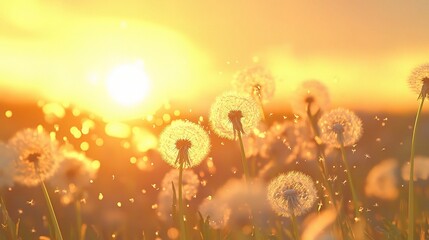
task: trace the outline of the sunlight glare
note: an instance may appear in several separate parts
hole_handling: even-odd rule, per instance
[[[108,76],[106,83],[107,89],[110,96],[118,103],[124,106],[132,106],[142,102],[148,93],[150,86],[148,78],[143,68],[143,63],[139,61],[131,64],[124,64],[116,67],[112,71]]]

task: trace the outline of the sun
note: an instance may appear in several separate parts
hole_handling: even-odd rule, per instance
[[[142,102],[148,94],[150,89],[150,85],[148,77],[143,67],[143,63],[139,60],[138,62],[120,65],[114,68],[109,74],[106,80],[106,84],[107,90],[110,96],[114,101],[123,106],[134,106]]]

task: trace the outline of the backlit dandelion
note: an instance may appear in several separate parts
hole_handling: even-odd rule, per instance
[[[230,209],[229,220],[228,226],[242,226],[249,223],[249,217],[253,216],[253,223],[257,226],[261,226],[267,223],[269,216],[269,207],[266,196],[267,189],[265,183],[256,179],[250,184],[240,179],[231,179],[218,189],[214,197],[219,204]]]
[[[13,185],[14,180],[13,180],[15,173],[15,161],[18,157],[18,153],[16,151],[5,144],[4,143],[0,143],[0,160],[1,158],[0,165],[0,189],[4,187],[9,187]]]
[[[257,103],[250,95],[233,92],[227,92],[217,98],[211,107],[209,121],[213,130],[218,136],[232,140],[237,139],[239,133],[243,135],[248,134],[257,126],[261,119],[261,113]]]
[[[408,81],[410,88],[419,95],[419,98],[424,97],[428,97],[429,85],[429,63],[428,63],[421,65],[413,69],[410,76],[409,75]]]
[[[414,181],[421,180],[427,180],[429,177],[429,157],[421,156],[416,156],[415,159],[414,164],[415,164],[413,177]],[[410,164],[404,164],[401,169],[401,175],[403,180],[408,181],[410,180]]]
[[[274,160],[280,165],[287,164],[295,160],[299,152],[299,146],[301,142],[300,138],[297,134],[297,130],[294,122],[290,121],[284,121],[282,122],[274,122],[268,131],[267,130],[266,144],[260,146],[263,154],[266,158],[270,158]]]
[[[161,190],[158,196],[158,204],[157,202],[158,215],[160,219],[167,222],[172,214],[173,197],[174,197],[172,184],[174,184],[176,192],[179,185],[179,171],[173,169],[166,173],[161,182]],[[187,169],[183,171],[183,175],[181,183],[183,190],[182,198],[189,201],[196,197],[197,192],[200,185],[200,181],[197,174],[195,174],[193,170]]]
[[[334,207],[330,207],[330,208],[312,215],[310,219],[306,219],[306,226],[302,234],[302,239],[309,240],[316,240],[316,239],[320,240],[335,239],[334,236],[330,235],[329,227],[334,223],[338,216],[338,211]],[[326,233],[327,237],[323,237]]]
[[[352,194],[355,213],[355,218],[359,219],[360,214],[359,211],[360,202],[356,191],[354,186],[352,174],[348,162],[346,158],[346,154],[344,148],[345,146],[349,146],[355,144],[360,138],[362,134],[362,123],[359,117],[358,117],[351,111],[346,109],[338,108],[328,112],[321,116],[318,123],[320,129],[320,133],[322,141],[327,144],[340,149],[343,163],[345,167],[348,179],[348,181]]]
[[[50,222],[52,223],[52,234],[53,238],[61,240],[63,239],[61,231],[46,187],[44,181],[50,178],[57,170],[59,163],[64,159],[58,148],[58,143],[53,136],[46,133],[43,128],[39,126],[36,130],[30,128],[19,131],[9,140],[9,145],[18,152],[18,157],[16,160],[14,180],[19,183],[28,186],[35,186],[40,184],[45,198],[48,209]]]
[[[262,117],[262,111],[259,109],[258,104],[250,95],[233,92],[227,92],[217,98],[211,107],[209,119],[212,128],[215,133],[221,137],[233,140],[238,138],[241,152],[241,159],[245,178],[247,182],[250,177],[249,167],[247,166],[247,162],[245,154],[244,145],[242,139],[242,135],[249,134],[259,123]]]
[[[243,92],[252,95],[258,101],[262,103],[266,103],[274,95],[275,87],[275,80],[271,73],[266,69],[260,66],[256,66],[254,67],[250,67],[238,72],[234,78],[232,82],[233,87],[239,92]]]
[[[200,181],[197,175],[193,171],[189,169],[190,170],[185,170],[184,169],[182,178],[183,194],[183,198],[189,200],[196,196],[200,183]],[[176,188],[178,186],[178,182],[179,176],[178,172],[173,169],[166,173],[161,183],[162,191],[166,191],[171,197],[173,196],[172,189],[172,182]],[[172,203],[171,200],[173,199],[170,199],[170,205],[169,203],[170,207]]]
[[[362,127],[362,123],[359,117],[353,112],[347,109],[337,108],[326,113],[321,116],[318,123],[320,130],[321,138],[323,142],[334,147],[339,148],[343,145],[344,146],[349,146],[355,144],[359,140],[362,135],[363,130]]]
[[[302,215],[311,209],[317,198],[317,192],[313,180],[307,175],[300,172],[292,171],[288,173],[280,175],[271,181],[268,186],[268,200],[272,207],[272,208],[277,214],[285,217],[298,216]]]
[[[159,145],[159,149],[163,159],[169,164],[178,169],[183,162],[183,168],[189,168],[198,165],[207,155],[210,149],[210,140],[206,131],[200,126],[189,121],[179,120],[175,120],[168,126],[163,131],[160,136]]]
[[[9,145],[18,152],[19,156],[16,160],[16,171],[14,176],[14,180],[19,183],[28,186],[36,186],[42,181],[52,177],[57,169],[59,164],[63,160],[63,156],[60,153],[58,147],[58,142],[46,133],[42,128],[32,129],[28,128],[18,132],[9,140]]]
[[[64,160],[59,167],[54,176],[50,179],[50,183],[54,186],[62,190],[68,190],[76,188],[80,189],[90,184],[90,181],[96,178],[98,170],[96,166],[92,164],[93,160],[89,158],[83,153],[77,152],[73,150],[69,149],[61,149],[64,156]]]
[[[415,92],[419,94],[420,103],[417,112],[415,120],[414,125],[411,141],[410,158],[409,179],[414,179],[414,166],[415,146],[415,142],[417,129],[419,120],[424,103],[425,100],[428,95],[429,85],[429,64],[424,64],[414,69],[411,74],[408,80],[410,86]],[[410,240],[414,239],[414,202],[414,181],[409,181],[408,211],[408,217],[409,221],[408,228],[408,239]]]
[[[325,110],[329,107],[330,101],[329,93],[325,85],[320,82],[316,80],[309,80],[304,82],[298,87],[293,95],[291,100],[291,104],[293,112],[301,116],[302,117],[306,117],[308,113],[315,115],[319,111]]]
[[[231,208],[228,207],[226,203],[221,202],[215,199],[210,199],[212,200],[205,199],[198,208],[203,217],[206,219],[208,218],[208,222],[210,226],[214,229],[221,229],[225,227],[226,227],[230,217],[231,212]]]
[[[182,194],[182,189],[183,185],[182,178],[184,168],[189,168],[199,164],[208,154],[210,147],[210,140],[206,131],[200,126],[192,122],[180,120],[177,120],[172,122],[169,126],[167,126],[161,134],[159,143],[161,155],[167,163],[174,167],[179,168],[178,181],[178,209],[179,207],[178,218],[180,229],[180,239],[186,239],[184,214]]]
[[[372,168],[369,172],[366,178],[365,193],[367,196],[371,196],[387,200],[394,200],[398,197],[399,193],[398,185],[399,181],[399,175],[398,162],[394,159],[386,159],[381,162]],[[409,173],[408,169],[405,169],[403,172]]]

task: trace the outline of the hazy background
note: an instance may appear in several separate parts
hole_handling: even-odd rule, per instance
[[[333,105],[374,112],[380,111],[413,112],[416,107],[416,95],[407,88],[406,80],[412,68],[427,61],[428,53],[429,3],[425,1],[368,1],[364,3],[345,2],[340,0],[325,2],[301,1],[188,1],[147,1],[135,0],[113,1],[98,0],[82,1],[18,0],[14,1],[0,1],[0,101],[34,101],[40,98],[76,104],[106,117],[132,118],[151,113],[168,100],[187,108],[204,111],[217,94],[230,88],[230,82],[237,71],[257,63],[271,70],[278,80],[275,98],[266,108],[270,111],[282,111],[289,108],[287,101],[291,93],[301,81],[308,79],[318,79],[327,85],[331,92]],[[119,104],[108,90],[106,80],[118,66],[129,65],[139,62],[149,82],[140,89],[144,96],[131,104]]]

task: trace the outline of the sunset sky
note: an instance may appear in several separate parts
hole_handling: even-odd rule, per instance
[[[124,116],[133,117],[152,112],[168,100],[193,109],[205,111],[217,95],[231,88],[230,82],[236,72],[246,67],[259,64],[272,71],[278,81],[274,99],[266,108],[271,111],[281,111],[283,107],[289,109],[288,101],[293,90],[304,80],[317,79],[326,84],[330,91],[334,106],[350,107],[354,110],[412,112],[417,108],[416,95],[408,88],[406,80],[412,68],[429,61],[429,2],[422,0],[410,2],[396,0],[355,2],[337,0],[333,1],[260,1],[256,0],[218,1],[169,1],[125,0],[121,1],[91,0],[64,1],[40,0],[0,1],[0,101],[34,101],[41,98],[51,101],[69,102],[108,117],[121,112]],[[121,89],[128,82],[119,76],[137,76],[144,80],[141,86]]]

